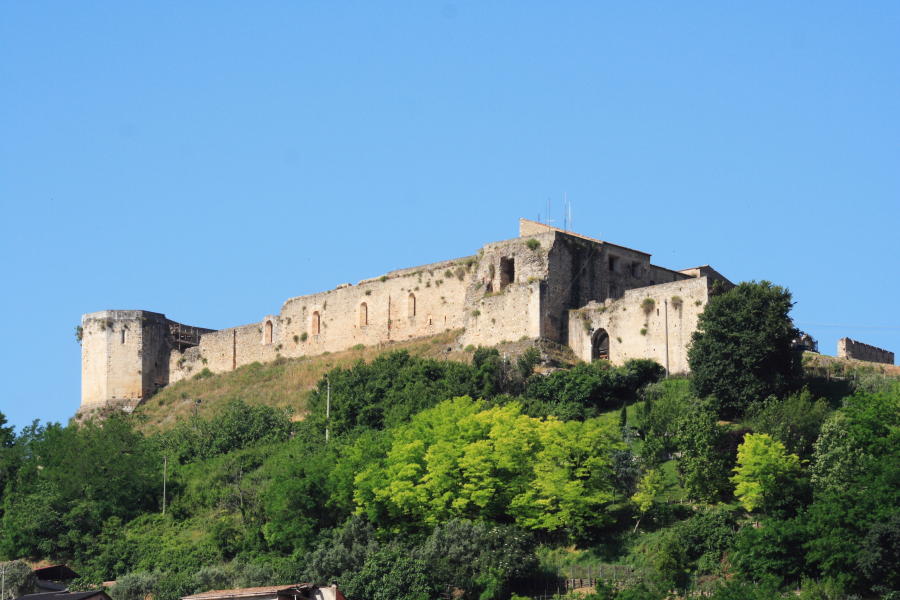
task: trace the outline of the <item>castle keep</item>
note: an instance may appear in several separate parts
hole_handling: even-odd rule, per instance
[[[368,345],[425,337],[448,330],[461,330],[459,345],[486,346],[523,339],[546,339],[569,346],[580,359],[606,358],[618,365],[631,358],[652,358],[674,373],[688,371],[687,346],[715,282],[731,283],[708,266],[677,271],[651,264],[650,254],[521,219],[518,238],[487,244],[475,255],[397,271],[320,293],[287,299],[278,314],[268,315],[256,323],[216,331],[175,323],[159,313],[137,310],[107,310],[82,316],[82,411],[111,405],[132,408],[167,384],[189,377],[205,368],[217,374],[251,363],[344,350],[359,344]]]

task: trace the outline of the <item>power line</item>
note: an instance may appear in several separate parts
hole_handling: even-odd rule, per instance
[[[802,321],[794,321],[797,323],[805,326],[824,327],[845,328],[868,329],[895,330],[900,330],[900,326],[894,325],[863,325],[841,324],[832,324],[814,323]]]

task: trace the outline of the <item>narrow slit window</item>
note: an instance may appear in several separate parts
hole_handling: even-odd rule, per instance
[[[515,282],[515,261],[514,257],[501,257],[500,262],[500,288],[502,289]]]
[[[313,311],[311,319],[311,327],[310,327],[312,335],[318,335],[320,332],[320,313],[317,311]]]
[[[364,302],[360,304],[359,311],[359,326],[363,327],[368,325],[368,312],[367,303]]]
[[[272,321],[266,321],[264,331],[264,344],[271,344],[273,337],[273,325]]]
[[[408,297],[408,317],[412,318],[416,316],[416,298],[414,294],[410,293]]]

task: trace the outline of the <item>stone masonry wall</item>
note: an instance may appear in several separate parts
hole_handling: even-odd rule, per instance
[[[169,363],[169,382],[176,382],[206,368],[215,373],[228,371],[246,364],[271,361],[280,356],[289,358],[343,350],[359,344],[367,346],[431,335],[464,326],[466,290],[472,280],[477,261],[477,257],[468,257],[390,272],[382,277],[364,280],[355,285],[343,284],[330,291],[292,298],[284,303],[279,314],[266,316],[260,322],[203,334],[199,347],[172,353]]]
[[[82,319],[82,392],[81,408],[89,410],[96,407],[111,403],[132,407],[155,391],[157,366],[167,361],[168,349],[166,345],[167,319],[162,314],[139,310],[133,311],[109,310],[84,315]]]
[[[837,344],[837,356],[841,358],[846,358],[893,365],[895,358],[894,353],[887,350],[856,341],[849,338],[841,338]]]
[[[632,358],[650,358],[669,368],[669,373],[684,373],[688,371],[687,350],[699,316],[708,301],[710,280],[705,277],[650,286],[626,291],[621,299],[604,303],[593,303],[584,308],[569,311],[570,324],[568,343],[578,357],[587,361],[592,360],[592,343],[605,331],[609,338],[609,358],[612,363],[619,365]]]
[[[466,291],[464,309],[464,333],[460,340],[462,345],[488,346],[507,341],[516,341],[524,337],[537,339],[541,334],[541,290],[547,279],[549,266],[548,254],[555,240],[555,233],[543,231],[533,235],[487,244],[482,248],[473,278]]]

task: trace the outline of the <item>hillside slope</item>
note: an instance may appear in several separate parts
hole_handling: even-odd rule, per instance
[[[189,379],[168,386],[137,408],[135,412],[144,431],[169,429],[178,421],[195,414],[208,417],[215,415],[230,401],[238,399],[255,404],[262,404],[291,410],[295,419],[301,418],[305,411],[307,395],[328,370],[340,367],[348,367],[361,360],[367,362],[387,351],[404,350],[412,355],[439,360],[471,361],[471,354],[455,348],[459,331],[449,331],[427,338],[381,346],[360,347],[340,352],[293,359],[282,359],[269,363],[253,363],[227,373],[215,374],[204,371]]]

